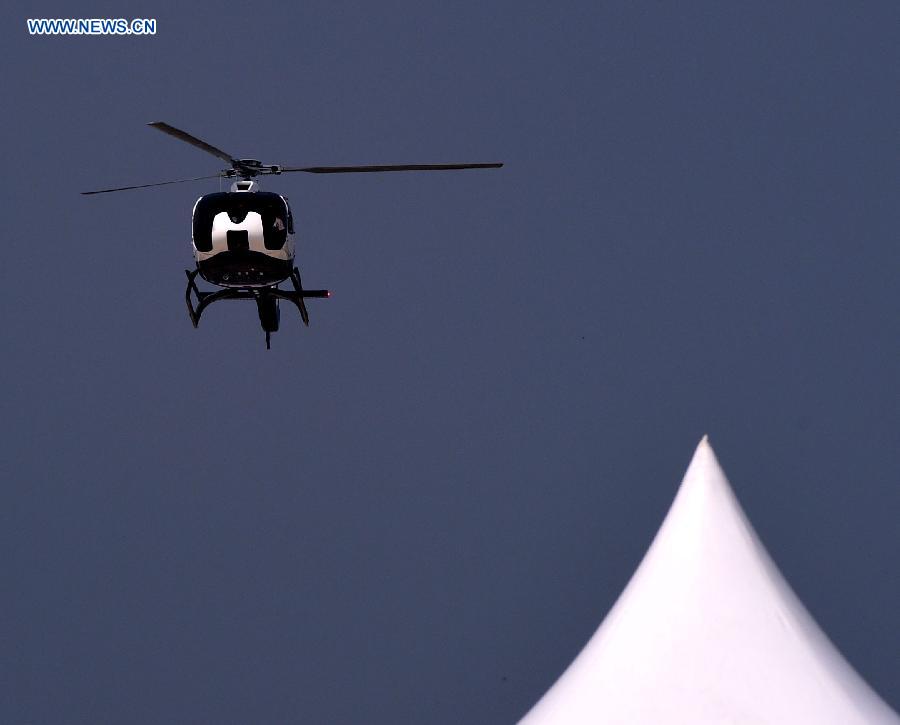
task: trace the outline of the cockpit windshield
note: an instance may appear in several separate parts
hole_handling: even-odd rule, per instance
[[[212,231],[213,221],[218,214],[225,212],[233,224],[242,224],[248,213],[254,212],[260,215],[263,227],[265,247],[271,250],[281,249],[285,243],[290,220],[290,212],[284,200],[280,195],[270,192],[222,192],[207,195],[198,200],[193,213],[193,236],[194,244],[198,251],[210,251],[212,247]]]

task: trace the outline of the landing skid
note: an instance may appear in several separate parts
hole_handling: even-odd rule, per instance
[[[279,300],[286,300],[294,304],[298,309],[303,323],[309,326],[309,316],[304,298],[327,298],[331,293],[327,290],[303,290],[299,270],[294,267],[289,278],[294,288],[292,291],[278,289],[277,285],[266,287],[227,288],[214,291],[201,291],[194,282],[200,270],[185,270],[188,281],[185,298],[190,318],[196,329],[204,310],[215,302],[223,300],[252,300],[256,302],[262,328],[265,333],[266,347],[270,348],[270,335],[279,329]]]

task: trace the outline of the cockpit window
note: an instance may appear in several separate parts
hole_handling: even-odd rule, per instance
[[[226,212],[234,225],[242,223],[250,212],[258,213],[262,220],[265,248],[271,250],[280,250],[285,244],[290,211],[280,195],[269,192],[223,192],[206,195],[200,199],[195,208],[193,218],[193,236],[194,244],[198,251],[212,251],[211,231],[214,218],[220,213]]]

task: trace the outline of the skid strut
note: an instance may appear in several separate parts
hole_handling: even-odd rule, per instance
[[[223,300],[254,300],[257,305],[261,325],[265,333],[267,349],[270,345],[270,333],[277,331],[279,326],[279,300],[287,300],[296,306],[305,325],[309,326],[309,316],[304,298],[327,298],[331,293],[327,290],[304,290],[298,269],[294,267],[289,278],[294,290],[281,290],[275,285],[265,287],[227,288],[214,291],[201,291],[195,281],[200,269],[185,270],[188,282],[185,294],[186,303],[193,326],[197,328],[204,310],[215,302]]]

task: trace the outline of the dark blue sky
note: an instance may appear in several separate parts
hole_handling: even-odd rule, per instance
[[[900,703],[898,535],[900,450],[897,140],[900,8],[893,2],[722,3],[307,2],[291,8],[264,3],[167,7],[144,3],[6,4],[2,12],[4,184],[2,505],[3,597],[0,721],[45,723],[515,722],[540,697],[584,644],[626,583],[662,519],[697,442],[707,432],[754,526],[802,600],[855,667],[896,709]],[[298,260],[307,286],[332,288],[333,299],[312,302],[309,330],[287,311],[267,353],[252,305],[221,304],[194,331],[183,305],[191,204],[217,182],[84,198],[77,191],[216,172],[218,161],[144,126],[165,119],[235,154],[293,165],[505,160],[503,171],[281,178],[266,185],[291,197],[298,224]],[[25,17],[156,17],[159,33],[145,38],[29,38]]]

